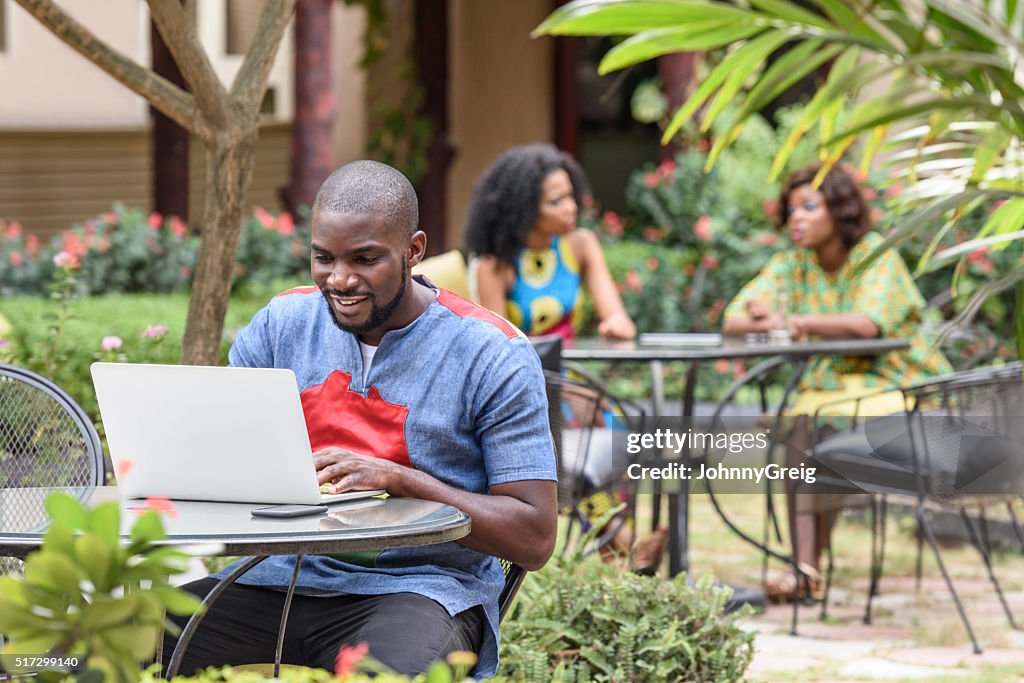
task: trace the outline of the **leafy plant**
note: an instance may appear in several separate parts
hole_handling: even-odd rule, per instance
[[[554,558],[542,571],[529,574],[509,617],[503,622],[501,671],[528,681],[740,681],[753,655],[753,634],[739,629],[737,619],[750,613],[747,608],[726,616],[723,610],[731,590],[714,586],[709,575],[690,586],[682,574],[670,582],[626,572],[595,559],[581,560],[586,537],[572,556]],[[602,526],[596,522],[591,535]]]
[[[792,0],[749,0],[735,4],[687,0],[672,2],[576,0],[558,9],[535,31],[540,34],[629,36],[606,54],[598,70],[605,73],[672,52],[724,49],[727,53],[676,113],[662,138],[667,142],[689,119],[702,116],[701,130],[720,125],[706,165],[709,169],[755,114],[802,77],[831,62],[830,72],[775,157],[772,176],[780,174],[799,140],[815,130],[826,167],[839,162],[858,139],[867,138],[861,150],[861,168],[866,171],[878,150],[885,147],[894,179],[907,185],[899,200],[907,209],[903,219],[875,254],[911,238],[923,239],[927,245],[917,265],[919,273],[952,261],[964,267],[968,256],[983,246],[996,251],[1024,236],[1024,188],[1021,153],[1024,130],[1024,79],[1018,66],[1024,56],[1024,40],[1019,29],[1024,5],[1014,0],[924,0],[918,4],[894,0],[811,0],[810,7]],[[993,273],[974,294],[975,303],[1024,280],[1024,269],[1017,267]],[[943,238],[977,207],[995,208],[962,244],[941,248]],[[1024,351],[1024,324],[1017,338],[1018,353]],[[766,58],[786,46],[771,63]],[[1018,319],[1024,301],[1018,295]]]
[[[122,546],[120,536],[120,510],[118,502],[103,503],[88,511],[76,498],[64,493],[50,494],[45,506],[53,521],[39,550],[25,559],[24,576],[0,576],[0,631],[9,638],[1,656],[6,666],[11,669],[16,655],[81,655],[86,671],[78,674],[80,680],[137,681],[142,676],[137,662],[152,658],[165,628],[176,628],[165,619],[165,611],[181,615],[192,614],[201,604],[195,597],[170,585],[167,577],[185,571],[188,554],[156,544],[166,537],[160,517],[154,510],[145,511],[133,525],[127,546]]]

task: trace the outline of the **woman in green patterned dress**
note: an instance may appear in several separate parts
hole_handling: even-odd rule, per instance
[[[781,226],[787,228],[793,248],[777,252],[754,279],[747,283],[725,309],[724,334],[741,335],[787,328],[792,339],[893,337],[907,339],[911,347],[876,357],[824,357],[810,368],[803,379],[799,396],[787,413],[794,417],[787,459],[798,465],[809,444],[807,417],[827,402],[829,416],[852,415],[853,403],[844,400],[875,391],[876,395],[860,403],[859,415],[888,415],[905,409],[900,391],[880,391],[953,371],[948,361],[918,333],[926,302],[897,251],[890,249],[858,273],[858,267],[884,240],[872,227],[868,206],[854,178],[836,167],[829,171],[816,189],[812,184],[820,169],[816,167],[794,172],[780,192]],[[790,500],[791,531],[797,540],[797,559],[806,573],[815,578],[836,512],[813,512],[822,506],[813,494]],[[780,291],[789,310],[777,311]]]

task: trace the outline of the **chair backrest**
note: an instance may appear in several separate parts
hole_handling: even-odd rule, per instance
[[[563,338],[559,335],[554,334],[550,335],[542,335],[530,337],[530,342],[540,359],[542,368],[552,372],[560,372],[562,368],[561,355]]]
[[[556,457],[558,477],[558,500],[560,509],[566,512],[580,502],[587,488],[586,472],[591,436],[600,407],[601,394],[593,388],[553,372],[545,371],[545,382],[549,408],[549,419]]]
[[[903,390],[909,400],[908,427],[913,453],[913,462],[919,475],[919,494],[946,500],[976,495],[1019,495],[1024,487],[1024,364],[1016,363],[962,371]]]
[[[103,459],[100,441],[95,429],[85,413],[71,397],[53,382],[30,371],[11,365],[0,364],[0,478],[0,488],[15,488],[53,486],[87,486],[100,484],[103,479]]]
[[[498,599],[499,613],[499,623],[503,620],[510,608],[513,600],[526,575],[526,570],[519,565],[503,559],[499,559],[505,576],[505,582]]]
[[[457,248],[449,251],[423,260],[413,268],[413,273],[425,276],[438,287],[448,290],[466,299],[471,299],[471,291],[469,283],[469,276],[466,261],[461,252]]]

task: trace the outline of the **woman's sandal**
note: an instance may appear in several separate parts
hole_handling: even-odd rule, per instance
[[[804,562],[798,565],[801,574],[799,582],[793,572],[789,572],[768,580],[765,587],[765,596],[767,601],[772,604],[782,604],[789,603],[796,599],[802,600],[811,599],[817,601],[823,599],[823,582],[820,572]]]

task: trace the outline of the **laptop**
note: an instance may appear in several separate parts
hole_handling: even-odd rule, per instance
[[[319,505],[380,495],[384,490],[354,491],[335,494],[320,493],[295,375],[291,370],[143,364],[95,363],[90,367],[110,454],[118,476],[118,487],[123,498],[162,496],[171,499],[228,502]]]

